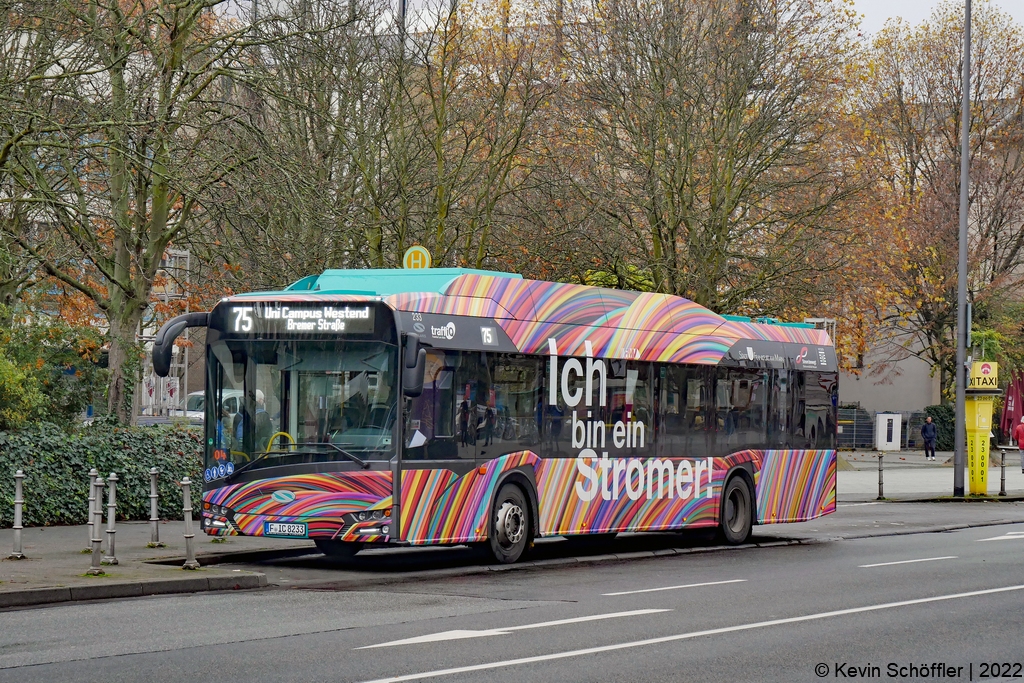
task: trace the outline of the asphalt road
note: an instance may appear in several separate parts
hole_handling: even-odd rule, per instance
[[[843,679],[858,671],[871,680],[1019,680],[1024,677],[1024,523],[950,531],[668,556],[627,562],[577,564],[526,571],[496,572],[378,586],[368,571],[363,590],[327,591],[311,580],[305,588],[137,599],[0,612],[0,681],[356,681],[389,680],[467,681],[807,681]]]

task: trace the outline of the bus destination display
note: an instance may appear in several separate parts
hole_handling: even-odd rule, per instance
[[[319,333],[332,334],[366,334],[374,332],[374,308],[368,305],[326,304],[315,306],[299,306],[279,304],[255,303],[249,306],[233,305],[228,312],[227,328],[230,332],[244,334],[248,333],[271,334]]]

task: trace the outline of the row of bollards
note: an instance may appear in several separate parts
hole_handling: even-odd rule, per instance
[[[89,473],[88,519],[89,547],[85,552],[91,553],[92,560],[87,575],[103,575],[102,565],[118,565],[115,549],[117,494],[118,475],[112,472],[105,481],[94,467]],[[200,567],[195,557],[193,542],[194,536],[192,521],[191,482],[186,475],[180,483],[183,495],[184,536],[186,545],[186,560],[182,568],[192,570]],[[23,482],[25,475],[21,469],[15,473],[14,523],[14,549],[7,559],[24,559],[22,539],[24,498],[23,493]],[[150,515],[151,539],[146,547],[166,547],[159,539],[158,492],[159,470],[154,466],[150,471]],[[106,487],[108,491],[107,504],[106,553],[103,552],[103,492]]]

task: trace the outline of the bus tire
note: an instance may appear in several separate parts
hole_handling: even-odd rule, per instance
[[[739,545],[747,542],[751,534],[753,521],[753,499],[748,483],[742,475],[736,474],[729,479],[723,491],[720,508],[719,534],[720,540],[730,545]]]
[[[492,506],[490,531],[488,540],[491,553],[497,562],[503,564],[511,564],[519,560],[531,541],[530,507],[523,492],[517,485],[509,483],[501,486]]]
[[[351,561],[357,553],[362,547],[362,543],[341,541],[334,539],[325,539],[319,538],[314,540],[315,545],[324,555],[333,560],[342,561]]]

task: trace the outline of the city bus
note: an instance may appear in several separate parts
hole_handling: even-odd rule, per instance
[[[676,296],[525,279],[516,274],[441,268],[417,270],[330,270],[297,281],[282,291],[241,294],[222,299],[211,311],[177,316],[162,327],[153,346],[154,372],[167,375],[173,342],[185,327],[206,327],[206,401],[201,528],[210,536],[248,535],[311,540],[326,555],[344,559],[367,547],[481,544],[501,563],[516,562],[537,538],[710,528],[729,545],[746,543],[754,525],[806,521],[836,510],[837,359],[828,333],[811,325],[723,316]]]

